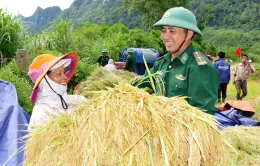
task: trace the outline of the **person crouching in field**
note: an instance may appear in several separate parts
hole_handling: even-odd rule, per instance
[[[36,57],[33,61],[29,68],[29,76],[35,85],[34,86],[31,96],[31,101],[35,104],[33,110],[30,122],[29,129],[31,129],[36,125],[40,125],[47,121],[50,118],[56,116],[60,113],[71,113],[76,107],[76,103],[83,102],[87,100],[82,96],[76,95],[67,95],[67,84],[70,80],[75,70],[77,63],[77,54],[74,52],[70,52],[65,55],[60,57],[56,57],[50,54],[43,54]]]
[[[237,100],[242,100],[247,94],[247,79],[249,78],[250,74],[255,72],[255,68],[254,67],[250,65],[250,63],[246,54],[242,55],[241,63],[238,64],[235,69],[233,85],[234,83],[237,91],[237,96],[236,94]],[[241,89],[242,91],[242,97],[241,94]]]

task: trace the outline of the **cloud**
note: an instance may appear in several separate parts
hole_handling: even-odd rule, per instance
[[[11,13],[14,15],[19,14],[24,15],[22,16],[28,17],[32,15],[35,11],[37,8],[37,6],[39,6],[44,9],[48,7],[57,6],[58,6],[63,10],[67,8],[71,5],[74,0],[0,0],[0,8],[3,8],[6,12]]]

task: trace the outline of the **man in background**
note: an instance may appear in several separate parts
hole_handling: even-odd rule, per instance
[[[225,102],[226,96],[227,86],[230,80],[230,63],[229,63],[224,60],[225,56],[225,52],[220,52],[218,53],[219,59],[214,63],[214,67],[219,71],[220,75],[220,84],[218,90],[218,103]],[[222,101],[221,99],[222,96]]]
[[[254,67],[250,65],[250,63],[246,54],[242,55],[241,63],[239,63],[236,67],[234,75],[234,78],[233,85],[234,83],[237,91],[237,96],[236,94],[237,100],[242,100],[247,94],[247,79],[249,78],[250,74],[255,72],[255,68]],[[241,89],[242,91],[242,97],[241,94]]]
[[[109,59],[110,59],[108,55],[107,57],[108,51],[107,49],[102,49],[102,55],[98,58],[97,63],[98,61],[99,65],[104,67],[104,66],[108,64]]]
[[[128,55],[126,61],[125,70],[129,71],[130,72],[134,72],[135,65],[136,61],[136,56],[134,54],[134,50],[132,48],[128,48],[127,51]]]

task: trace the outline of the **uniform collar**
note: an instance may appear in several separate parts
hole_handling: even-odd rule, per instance
[[[191,54],[192,56],[192,52],[196,51],[195,50],[195,49],[191,43],[185,50],[184,52],[183,52],[174,59],[174,60],[176,59],[181,60],[179,61],[183,63],[181,64],[185,64],[188,59]],[[167,61],[170,61],[171,59],[171,53],[168,52],[164,57]]]

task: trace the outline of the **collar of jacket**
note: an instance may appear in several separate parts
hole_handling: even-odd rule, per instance
[[[191,54],[192,56],[192,52],[196,51],[195,50],[195,49],[191,43],[183,52],[176,57],[173,61],[175,60],[179,60],[182,64],[185,64],[188,59]],[[164,57],[165,60],[169,62],[171,61],[171,54],[169,51]]]

